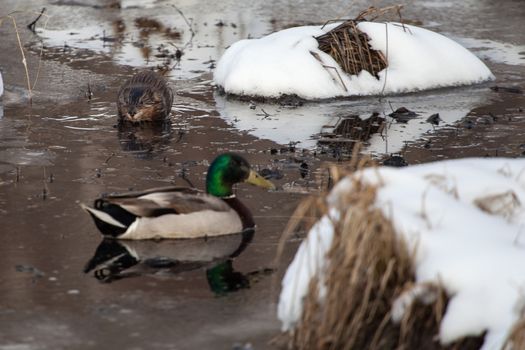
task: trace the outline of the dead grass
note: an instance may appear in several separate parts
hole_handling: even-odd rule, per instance
[[[362,118],[358,115],[349,115],[340,117],[337,123],[330,132],[322,132],[318,141],[318,146],[326,152],[333,155],[339,159],[350,158],[356,144],[367,142],[376,133],[382,134],[385,126],[385,119],[377,113],[373,113],[369,118]]]
[[[377,189],[354,179],[352,190],[338,198],[335,207],[341,211],[341,220],[334,222],[335,232],[331,248],[327,254],[328,266],[325,275],[326,295],[321,303],[319,299],[319,279],[312,280],[299,325],[280,342],[283,348],[305,350],[390,349],[479,349],[483,341],[483,337],[466,338],[447,347],[440,346],[436,336],[449,299],[440,286],[427,286],[435,296],[429,301],[417,297],[408,305],[399,323],[393,323],[391,310],[393,303],[401,294],[414,286],[414,271],[412,255],[403,241],[398,239],[391,221],[378,209],[374,207]],[[300,213],[316,216],[326,208],[314,199],[301,206]],[[346,172],[334,167],[333,179],[341,178]],[[358,169],[366,160],[357,161],[355,157],[354,164]]]
[[[328,255],[330,263],[326,276],[327,294],[322,307],[318,303],[317,281],[312,282],[300,325],[293,336],[292,348],[303,349],[354,349],[377,348],[391,337],[384,337],[384,333],[388,332],[390,301],[400,292],[405,282],[410,280],[412,273],[409,255],[403,245],[396,241],[392,226],[379,210],[371,206],[375,198],[376,189],[372,187],[363,187],[356,181],[356,187],[350,196],[345,196],[337,207],[348,207],[344,215],[336,225],[334,240]]]
[[[525,315],[523,315],[520,321],[516,324],[508,338],[505,346],[505,350],[514,350],[525,349]]]
[[[388,45],[386,55],[386,57],[382,52],[372,49],[369,43],[370,39],[367,34],[360,31],[357,26],[360,21],[367,21],[388,20],[393,18],[409,31],[404,25],[407,21],[402,18],[401,11],[404,5],[395,5],[382,8],[377,8],[372,6],[361,12],[358,16],[353,19],[344,20],[341,24],[328,32],[316,38],[319,44],[319,49],[328,54],[336,61],[347,74],[352,75],[356,75],[365,70],[378,79],[379,79],[378,73],[388,66]],[[388,30],[385,25],[385,33],[388,41]],[[341,21],[341,18],[336,20],[327,22]],[[327,68],[336,68],[332,67],[324,67]]]
[[[388,64],[385,56],[379,51],[372,49],[369,43],[370,38],[358,29],[356,20],[347,20],[332,30],[316,38],[319,44],[319,49],[328,54],[336,61],[347,74],[352,75],[357,75],[364,69],[377,78],[379,72],[386,68]]]
[[[36,74],[32,85],[31,82],[29,69],[25,53],[16,20],[15,16],[24,13],[34,13],[36,12],[31,11],[14,11],[4,16],[0,17],[0,27],[5,19],[10,19],[12,23],[17,39],[18,48],[19,48],[21,56],[21,62],[24,66],[25,76],[28,91],[29,95],[29,102],[31,105],[32,99],[32,92],[35,88],[40,74],[41,62],[43,50],[43,43],[40,50],[38,65]],[[41,13],[35,13],[39,16],[36,20],[31,23],[32,27],[33,28],[29,30],[35,31],[36,23],[39,18],[43,16],[45,18],[45,22],[43,26],[44,30],[46,28],[50,17],[42,11]]]

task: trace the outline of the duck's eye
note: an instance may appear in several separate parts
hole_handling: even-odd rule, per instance
[[[246,173],[250,173],[250,168],[245,166],[246,165],[240,165],[241,172]]]

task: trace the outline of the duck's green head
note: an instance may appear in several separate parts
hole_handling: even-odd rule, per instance
[[[238,155],[230,153],[227,153],[217,156],[210,166],[208,170],[206,182],[206,189],[208,193],[218,197],[226,197],[232,195],[232,186],[236,183],[245,182],[268,189],[274,189],[275,187],[271,182],[265,179],[250,168],[249,164],[245,159]]]

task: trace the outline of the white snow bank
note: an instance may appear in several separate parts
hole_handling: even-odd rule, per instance
[[[298,250],[293,261],[288,268],[282,282],[282,289],[278,309],[278,316],[282,323],[282,331],[291,330],[300,318],[302,313],[302,303],[308,292],[310,280],[325,268],[326,262],[325,255],[332,243],[334,227],[330,218],[327,215],[318,221],[310,230],[307,238],[303,241]]]
[[[442,344],[448,344],[462,337],[487,332],[482,349],[501,349],[513,325],[518,319],[525,303],[525,207],[525,160],[500,159],[467,159],[443,161],[399,169],[385,167],[364,170],[353,174],[365,182],[380,186],[377,193],[376,204],[393,223],[397,233],[403,237],[409,246],[410,251],[415,250],[416,281],[419,285],[428,282],[443,285],[450,299],[445,315],[441,323],[439,337]],[[325,261],[318,258],[325,255],[331,244],[333,229],[329,218],[325,216],[312,229],[297,253],[284,278],[278,312],[284,330],[292,329],[298,321],[302,311],[302,298],[306,295],[309,280],[314,275],[323,273]],[[346,177],[336,185],[327,199],[332,218],[336,208],[337,199],[352,190],[352,180]]]
[[[437,33],[413,26],[390,23],[360,22],[358,28],[369,35],[372,48],[382,51],[388,60],[389,66],[378,74],[379,80],[366,71],[362,71],[357,75],[350,76],[344,73],[332,57],[318,49],[318,44],[314,37],[321,35],[335,27],[338,23],[326,26],[322,29],[318,26],[308,26],[286,29],[258,39],[249,39],[238,41],[228,48],[219,61],[214,76],[215,83],[224,88],[225,92],[240,95],[278,97],[283,94],[295,94],[308,99],[318,99],[342,96],[387,94],[400,93],[441,87],[463,85],[477,83],[495,78],[489,69],[474,55],[457,43]],[[316,54],[323,62],[319,62],[312,53]],[[330,68],[325,67],[336,67],[337,72]]]

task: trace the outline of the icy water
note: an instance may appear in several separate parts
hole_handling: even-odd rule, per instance
[[[279,238],[297,204],[307,196],[327,187],[323,162],[337,160],[317,148],[317,134],[333,127],[342,116],[353,114],[387,113],[402,105],[421,114],[406,124],[389,123],[387,138],[374,135],[364,152],[380,158],[391,152],[401,152],[409,164],[467,156],[521,156],[525,151],[525,95],[492,86],[525,88],[525,37],[523,31],[525,8],[523,1],[417,1],[409,3],[402,16],[458,40],[484,59],[498,79],[487,84],[385,98],[368,98],[307,104],[297,107],[230,101],[216,93],[211,84],[213,66],[226,47],[237,40],[259,36],[294,25],[317,23],[340,17],[352,17],[367,6],[365,1],[355,1],[349,10],[347,1],[224,1],[214,4],[196,1],[120,1],[120,9],[111,1],[1,1],[1,15],[15,10],[26,11],[15,15],[33,81],[38,73],[40,49],[44,45],[32,106],[28,105],[24,70],[11,20],[4,19],[0,28],[0,65],[6,86],[0,114],[0,349],[223,349],[242,348],[267,349],[280,328],[274,312],[281,274],[301,238],[292,237],[279,264],[274,262]],[[202,187],[207,166],[216,153],[231,151],[242,153],[256,169],[271,175],[279,190],[270,193],[241,184],[236,192],[254,214],[258,226],[253,236],[233,236],[219,239],[184,242],[104,242],[88,216],[78,207],[103,193],[175,184]],[[116,93],[120,84],[139,67],[159,65],[171,68],[169,81],[176,91],[173,118],[169,124],[155,128],[119,129],[116,125]],[[35,35],[25,28],[44,6],[49,17],[39,20]],[[427,116],[438,112],[444,121],[437,127],[425,122]],[[100,267],[100,261],[111,258],[116,264]],[[375,6],[386,6],[395,2],[377,2]]]

